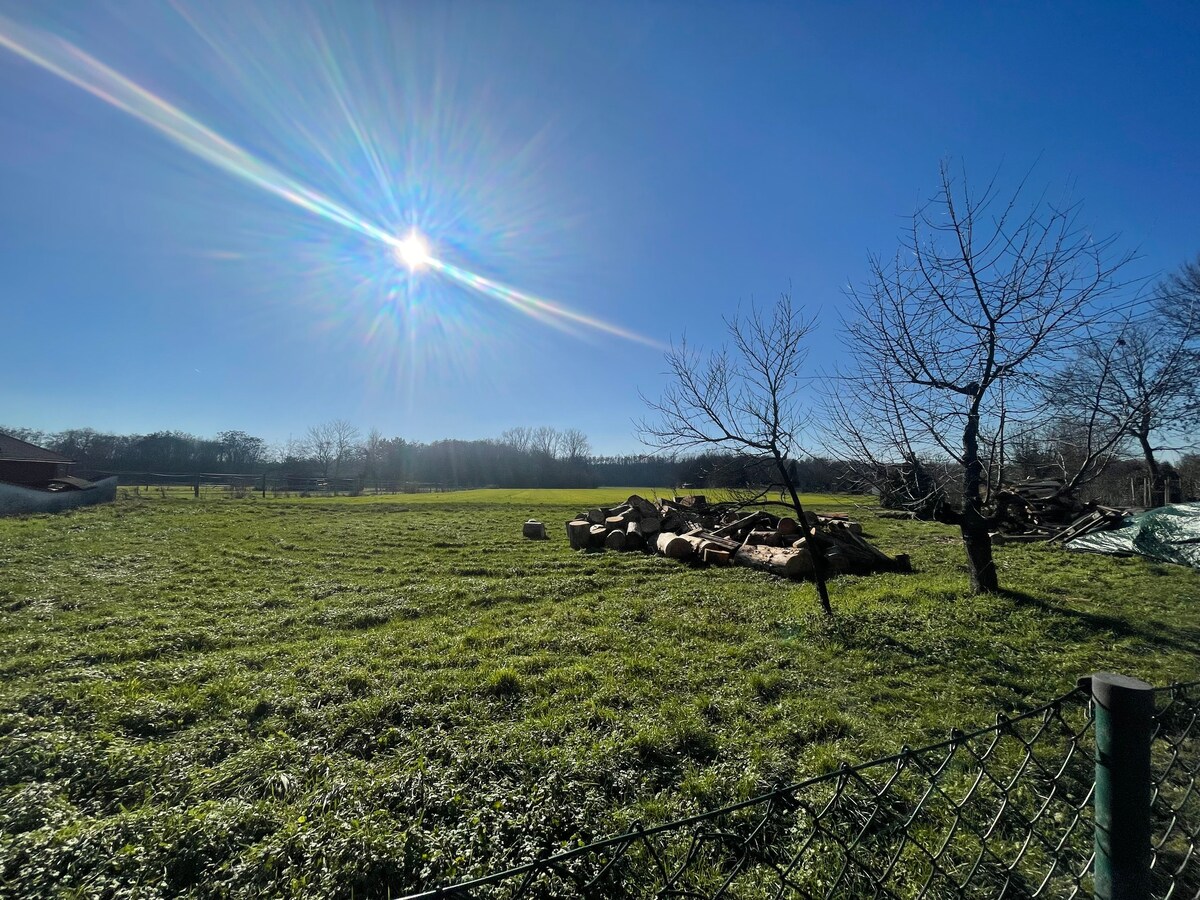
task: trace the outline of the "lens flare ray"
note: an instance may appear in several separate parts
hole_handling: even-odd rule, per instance
[[[409,238],[403,238],[307,186],[245,150],[159,96],[111,68],[64,39],[50,33],[22,25],[0,16],[0,46],[131,116],[195,156],[303,210],[386,246],[413,269],[428,269],[477,294],[499,301],[538,321],[567,327],[582,326],[627,340],[661,348],[661,343],[550,301],[523,292],[429,255],[427,250],[417,250]],[[364,135],[355,130],[355,137],[364,148],[370,146]],[[382,161],[372,158],[377,174],[383,175]],[[352,120],[348,107],[344,112]]]
[[[572,311],[552,302],[517,290],[432,257],[426,257],[426,265],[478,293],[503,302],[527,315],[548,323],[578,324],[628,340],[663,350],[663,345],[659,342],[592,317]]]
[[[389,243],[391,235],[263,162],[156,95],[98,61],[67,41],[23,27],[0,17],[0,45],[139,120],[198,157],[301,208],[373,239]]]

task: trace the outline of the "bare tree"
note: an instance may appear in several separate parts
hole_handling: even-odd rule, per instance
[[[336,419],[324,426],[332,442],[332,446],[335,476],[339,474],[342,464],[350,461],[357,456],[360,450],[360,433],[358,428],[344,419]]]
[[[561,456],[566,459],[575,462],[582,460],[589,456],[591,452],[590,442],[586,435],[580,430],[572,428],[558,434],[558,448]]]
[[[1178,471],[1185,500],[1190,499],[1194,500],[1200,497],[1200,454],[1188,453],[1182,455],[1176,466],[1176,470]]]
[[[1058,494],[1070,493],[1099,479],[1116,461],[1124,456],[1129,443],[1127,437],[1112,425],[1096,403],[1096,395],[1084,392],[1081,408],[1069,411],[1062,406],[1062,394],[1049,397],[1053,416],[1042,425],[1017,437],[1012,447],[1009,463],[1017,467],[1028,477],[1054,477],[1063,482]]]
[[[1193,429],[1200,421],[1200,262],[1189,263],[1158,286],[1148,315],[1124,322],[1110,331],[1083,342],[1069,367],[1049,385],[1055,405],[1070,417],[1099,420],[1109,432],[1136,444],[1143,459],[1155,503],[1167,502],[1160,456],[1165,451],[1186,449],[1193,440]]]
[[[328,477],[332,466],[334,476],[337,476],[343,463],[355,456],[359,448],[360,433],[356,427],[344,419],[338,419],[309,428],[304,440],[306,454],[320,465],[322,476]]]
[[[334,436],[328,423],[310,427],[302,441],[303,453],[319,464],[323,478],[328,476],[332,465],[336,457]]]
[[[783,294],[769,311],[754,305],[745,313],[725,321],[731,343],[705,355],[682,341],[666,354],[670,382],[657,402],[642,397],[649,410],[649,417],[637,423],[645,444],[672,453],[699,447],[719,448],[770,461],[812,543],[815,580],[822,609],[831,616],[824,561],[816,532],[808,527],[789,461],[802,454],[801,429],[807,419],[806,340],[814,324],[801,314],[788,294]]]
[[[530,450],[532,439],[532,429],[526,426],[518,426],[506,430],[501,436],[501,441],[510,446],[519,452],[524,453]]]
[[[535,453],[554,459],[559,446],[559,434],[556,429],[548,426],[541,426],[531,431],[530,438],[530,450]]]
[[[1159,285],[1156,294],[1156,313],[1160,314],[1173,329],[1189,334],[1194,340],[1196,336],[1197,322],[1197,306],[1200,306],[1200,255],[1196,260],[1182,264],[1177,272],[1172,273]]]
[[[1100,300],[1117,287],[1116,274],[1130,256],[1113,253],[1114,238],[1097,239],[1078,224],[1076,203],[1023,202],[1023,183],[1009,197],[1002,197],[994,179],[977,195],[965,183],[957,184],[947,164],[941,164],[938,194],[915,214],[895,258],[871,257],[867,283],[847,290],[853,311],[846,323],[849,351],[856,364],[834,404],[838,432],[852,451],[881,464],[941,456],[954,462],[961,479],[961,499],[953,517],[960,526],[974,593],[999,589],[990,537],[991,517],[985,513],[985,489],[1005,432],[1028,427],[1045,412],[1039,385],[1083,336]]]
[[[286,466],[292,466],[308,455],[309,451],[307,439],[303,437],[299,438],[289,435],[287,439],[273,447],[270,454],[272,461],[280,463]]]
[[[368,434],[362,445],[362,449],[364,464],[364,483],[369,480],[373,481],[377,492],[379,488],[379,475],[384,455],[386,451],[387,442],[378,428],[373,427]]]

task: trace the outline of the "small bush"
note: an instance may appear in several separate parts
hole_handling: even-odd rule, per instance
[[[492,672],[487,681],[487,693],[494,697],[510,698],[518,696],[523,692],[523,684],[520,675],[512,669],[505,668]]]

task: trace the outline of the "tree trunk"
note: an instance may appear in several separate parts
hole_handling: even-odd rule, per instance
[[[829,616],[833,616],[826,580],[827,569],[822,550],[822,544],[816,528],[809,528],[803,507],[799,498],[791,472],[780,454],[776,450],[773,454],[777,468],[791,497],[793,507],[797,514],[797,521],[805,524],[804,531],[811,540],[811,558],[813,575],[822,611]]]
[[[979,417],[976,403],[968,415],[963,437],[964,463],[962,513],[960,528],[967,557],[971,592],[975,594],[999,591],[998,578],[993,559],[989,523],[981,508],[980,490],[982,486],[982,467],[978,454],[978,439]]]
[[[971,592],[975,594],[993,593],[999,590],[997,574],[993,559],[991,538],[985,521],[982,528],[971,528],[965,518],[960,527],[967,556]]]
[[[1150,481],[1150,506],[1155,507],[1165,505],[1167,501],[1165,487],[1165,483],[1160,466],[1154,454],[1154,450],[1149,441],[1148,428],[1144,428],[1137,436],[1146,465],[1148,477]]]

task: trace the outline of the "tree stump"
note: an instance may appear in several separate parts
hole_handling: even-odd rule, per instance
[[[577,550],[586,548],[589,544],[591,524],[587,520],[581,519],[576,519],[565,524],[571,548]]]

